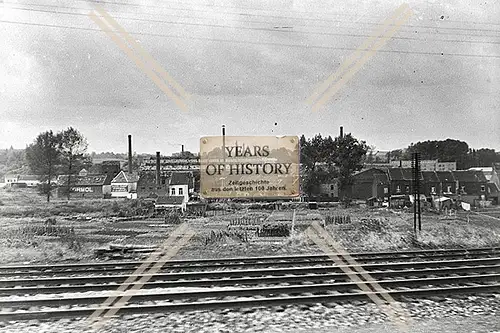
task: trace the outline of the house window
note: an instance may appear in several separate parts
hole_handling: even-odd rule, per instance
[[[162,179],[162,183],[164,186],[165,183],[165,179]]]
[[[485,192],[485,185],[481,185],[481,192]]]
[[[143,190],[147,188],[144,186],[142,186],[141,189],[143,189]]]
[[[451,186],[447,186],[447,192],[450,193],[451,193]]]
[[[465,186],[461,186],[461,190],[464,194],[465,192]]]
[[[172,188],[171,191],[171,195],[175,195],[176,193],[175,188]]]
[[[179,188],[179,195],[183,195],[183,189],[181,188]]]
[[[388,188],[386,187],[384,187],[384,194],[388,194]]]
[[[159,190],[162,188],[159,186],[156,188]]]
[[[399,193],[401,192],[401,189],[399,185],[398,185],[396,189],[396,192]]]
[[[405,189],[406,193],[409,193],[410,191],[410,187],[407,185]]]
[[[431,187],[431,193],[436,193],[436,188],[435,187]]]
[[[334,190],[334,186],[332,183],[330,186],[330,190]]]

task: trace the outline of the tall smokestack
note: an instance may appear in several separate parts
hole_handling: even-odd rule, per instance
[[[181,148],[181,152],[184,153],[184,145],[182,145]]]
[[[156,182],[157,186],[160,186],[160,152],[156,152]]]
[[[132,173],[132,136],[130,135],[128,135],[128,172],[131,173]]]
[[[343,138],[343,126],[340,126],[340,138]]]

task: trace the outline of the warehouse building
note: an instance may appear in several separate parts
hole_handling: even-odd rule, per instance
[[[57,178],[57,197],[62,198],[68,197],[67,196],[69,187],[71,198],[103,198],[110,194],[110,180],[108,176],[104,175],[82,175],[62,175]],[[69,186],[68,188],[68,179],[69,181]]]

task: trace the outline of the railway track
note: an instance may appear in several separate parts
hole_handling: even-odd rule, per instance
[[[212,269],[235,267],[274,267],[324,264],[332,261],[327,254],[317,254],[315,255],[300,255],[252,257],[247,257],[216,259],[172,260],[165,263],[162,268],[169,270]],[[89,273],[93,272],[100,273],[116,273],[132,271],[148,261],[109,261],[105,262],[61,264],[45,265],[18,265],[0,266],[0,278],[7,277],[14,277],[29,276],[35,273],[40,277],[44,273],[51,276],[73,274]],[[359,263],[404,261],[420,259],[430,259],[475,258],[489,256],[500,255],[500,247],[498,248],[454,249],[443,249],[412,251],[390,252],[378,252],[372,253],[362,252],[349,254]],[[148,262],[153,264],[156,262]]]
[[[242,307],[257,307],[303,303],[327,303],[357,300],[368,300],[367,293],[360,290],[358,286],[347,277],[340,266],[335,265],[323,255],[310,256],[290,256],[251,258],[231,258],[223,262],[219,259],[169,261],[163,271],[151,276],[137,293],[132,294],[126,306],[120,309],[120,314],[195,310]],[[57,265],[49,271],[47,266],[18,266],[0,267],[0,272],[5,273],[0,281],[0,321],[40,319],[52,319],[66,317],[85,317],[91,314],[110,296],[122,296],[126,293],[112,294],[120,286],[133,287],[134,283],[122,284],[126,279],[132,277],[139,279],[145,275],[134,276],[126,272],[141,264],[136,262]],[[500,293],[500,257],[497,249],[474,249],[470,250],[445,250],[417,251],[402,253],[360,253],[352,255],[359,261],[365,260],[360,266],[369,273],[373,281],[377,283],[395,298],[442,295]],[[120,270],[110,270],[114,274],[95,275],[98,267],[105,269],[116,268]],[[83,267],[93,267],[91,271],[84,271]],[[22,278],[11,278],[19,273]],[[104,310],[114,309],[112,304]],[[345,265],[354,269],[357,265]],[[372,293],[379,293],[372,288]]]

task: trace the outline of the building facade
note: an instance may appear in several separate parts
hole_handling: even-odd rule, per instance
[[[129,173],[124,171],[120,171],[113,179],[111,182],[111,197],[116,198],[120,198],[137,199],[137,185],[139,178],[137,173]]]

